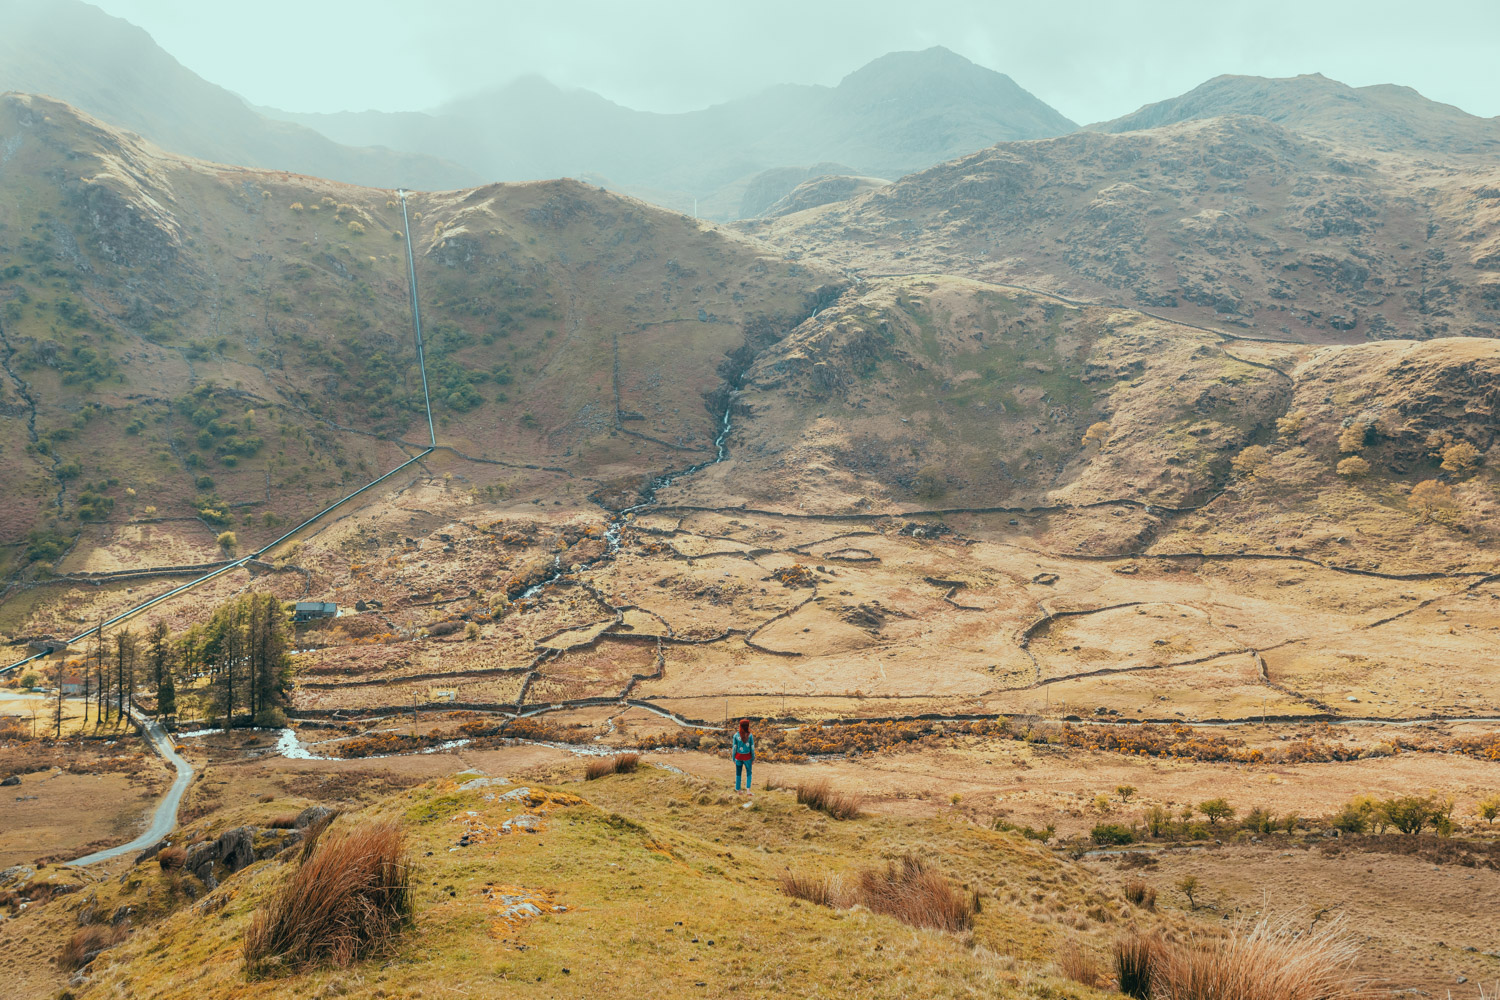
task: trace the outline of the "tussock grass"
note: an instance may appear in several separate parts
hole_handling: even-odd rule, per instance
[[[1105,965],[1095,953],[1087,948],[1077,938],[1069,938],[1063,944],[1056,955],[1055,964],[1059,973],[1066,978],[1093,988],[1107,988],[1113,985],[1108,979]]]
[[[592,760],[585,766],[585,780],[595,780],[611,774],[621,774],[632,773],[638,769],[641,756],[637,753],[626,753],[611,757]]]
[[[1264,917],[1252,925],[1241,925],[1222,937],[1190,939],[1174,943],[1159,937],[1128,936],[1117,944],[1116,961],[1121,991],[1146,1000],[1221,1000],[1227,996],[1242,1000],[1362,1000],[1370,995],[1367,983],[1354,972],[1360,949],[1339,920],[1306,930],[1289,917]]]
[[[780,887],[783,893],[791,897],[804,900],[824,907],[839,908],[848,905],[848,895],[839,876],[831,873],[795,873],[789,870],[779,876]]]
[[[916,855],[907,855],[883,868],[872,868],[859,873],[849,885],[835,873],[800,873],[785,871],[779,877],[781,891],[789,896],[833,908],[844,908],[861,905],[874,912],[894,917],[912,926],[952,931],[969,931],[979,907],[977,895],[958,890],[934,867]]]
[[[282,814],[271,819],[264,825],[270,829],[294,829],[296,825],[297,814]]]
[[[825,778],[819,781],[799,783],[796,787],[796,796],[798,803],[822,812],[837,820],[845,820],[859,818],[864,797],[857,793],[835,790]]]
[[[1148,910],[1155,910],[1157,891],[1147,883],[1139,880],[1133,880],[1126,883],[1123,890],[1125,898],[1132,904]]]
[[[171,845],[158,852],[156,859],[162,871],[171,871],[183,868],[187,855],[187,851],[185,847],[178,845]]]
[[[367,823],[321,843],[274,895],[258,910],[246,934],[243,951],[247,967],[253,972],[264,972],[278,966],[300,968],[324,963],[344,967],[383,948],[410,922],[412,913],[411,863],[403,829],[394,823]]]
[[[341,813],[336,810],[325,815],[308,825],[304,832],[299,860],[303,863],[307,862],[314,852],[320,839]]]
[[[1118,991],[1137,1000],[1149,1000],[1155,958],[1161,945],[1160,939],[1133,931],[1116,940],[1114,955]]]
[[[127,931],[121,926],[99,925],[89,925],[77,930],[63,947],[58,960],[60,966],[66,970],[77,970],[87,965],[103,952],[124,940]]]
[[[854,899],[874,912],[890,915],[912,926],[954,931],[969,931],[978,908],[976,896],[956,890],[939,871],[916,855],[907,855],[897,861],[890,862],[885,869],[871,869],[860,873],[854,888]]]

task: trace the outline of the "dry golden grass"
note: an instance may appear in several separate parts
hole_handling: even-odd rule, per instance
[[[1226,996],[1246,1000],[1355,1000],[1369,995],[1368,984],[1354,972],[1360,949],[1339,920],[1305,930],[1289,916],[1264,917],[1252,925],[1241,925],[1220,938],[1193,938],[1183,942],[1170,942],[1158,937],[1134,937],[1123,940],[1117,950],[1123,992],[1128,968],[1131,989],[1138,991],[1149,982],[1149,1000],[1220,1000]]]
[[[268,829],[294,829],[296,825],[297,814],[285,814],[274,817],[265,824]]]
[[[159,866],[164,872],[182,868],[187,856],[187,849],[179,845],[174,845],[162,849],[156,857]]]
[[[335,810],[310,823],[304,831],[300,861],[304,863],[312,856],[320,839],[340,814],[339,811]]]
[[[122,941],[126,936],[126,930],[123,926],[90,925],[79,929],[71,937],[62,950],[58,960],[60,967],[69,970],[80,969],[92,962],[99,954]]]
[[[838,908],[846,904],[847,894],[839,877],[831,873],[795,873],[789,870],[779,875],[779,881],[782,892],[791,897],[804,900],[825,907]]]
[[[640,757],[639,753],[626,753],[611,757],[592,760],[585,766],[585,780],[595,780],[611,774],[625,774],[634,772],[639,766]]]
[[[1123,892],[1126,899],[1132,904],[1148,910],[1155,910],[1157,891],[1147,883],[1139,880],[1131,880],[1124,885]]]
[[[1113,984],[1109,980],[1105,966],[1097,954],[1088,948],[1075,938],[1068,938],[1059,949],[1055,961],[1058,972],[1065,977],[1079,983],[1095,988],[1111,988]]]
[[[298,968],[325,963],[343,967],[382,949],[410,922],[413,908],[410,859],[403,829],[395,823],[367,823],[321,844],[257,913],[246,934],[243,949],[247,968],[256,973],[279,967]]]
[[[966,931],[972,928],[973,919],[979,908],[977,896],[954,888],[939,871],[915,855],[907,855],[883,868],[871,868],[860,873],[849,887],[838,874],[784,871],[779,877],[780,890],[788,896],[832,908],[862,905],[873,912],[891,916],[912,926],[952,931]]]
[[[975,895],[956,890],[939,871],[916,855],[906,855],[898,861],[893,861],[884,869],[871,869],[860,873],[853,891],[854,899],[874,912],[892,916],[912,926],[952,931],[966,931],[971,929],[978,904]]]
[[[835,790],[826,779],[809,783],[799,783],[796,787],[796,796],[798,803],[822,812],[837,820],[845,820],[859,818],[864,797],[857,793]]]

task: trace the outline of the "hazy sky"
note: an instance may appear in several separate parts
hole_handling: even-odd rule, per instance
[[[1008,73],[1021,85],[1081,124],[1113,117],[1185,91],[1220,72],[1280,76],[1317,71],[1350,84],[1400,83],[1484,117],[1500,114],[1500,0],[1261,0],[1050,0],[858,0],[760,0],[754,3],[706,0],[254,0],[94,0],[105,10],[141,26],[191,70],[258,103],[296,111],[417,110],[530,73],[589,89],[627,106],[660,111],[687,111],[783,82],[833,84],[883,52],[942,44],[985,66]]]

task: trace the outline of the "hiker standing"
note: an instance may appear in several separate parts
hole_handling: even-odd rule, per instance
[[[743,774],[745,792],[751,791],[752,769],[755,757],[755,738],[750,731],[749,719],[741,719],[732,741],[732,752],[735,765],[736,781],[736,791],[741,790],[741,775]]]

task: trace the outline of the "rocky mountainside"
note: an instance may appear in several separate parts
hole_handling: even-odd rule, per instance
[[[51,95],[117,126],[132,130],[174,152],[215,161],[304,173],[354,184],[442,189],[479,184],[481,174],[419,151],[343,147],[310,128],[261,116],[235,95],[198,77],[157,46],[146,32],[81,0],[9,0],[0,7],[0,90]]]
[[[410,205],[437,437],[477,503],[552,503],[596,513],[640,502],[860,516],[933,510],[1048,510],[1067,521],[1048,537],[1091,552],[1129,551],[1178,531],[1278,532],[1270,511],[1305,504],[1299,547],[1331,547],[1355,508],[1373,552],[1462,564],[1487,535],[1496,369],[1491,338],[1328,348],[1245,340],[1118,306],[1089,306],[986,279],[984,257],[956,255],[955,243],[1068,232],[1071,242],[1036,259],[1119,280],[1158,281],[1156,243],[1172,248],[1173,275],[1212,260],[1221,273],[1270,281],[1306,333],[1359,340],[1385,310],[1478,323],[1492,306],[1473,283],[1477,264],[1447,269],[1436,238],[1418,255],[1403,243],[1385,166],[1354,163],[1259,119],[1222,119],[1118,136],[1095,133],[1010,145],[761,227],[785,250],[571,181],[494,186],[413,198]],[[6,574],[209,562],[224,529],[253,545],[411,456],[426,444],[425,411],[409,322],[400,203],[392,193],[175,157],[54,101],[13,95],[0,103],[0,182],[17,196],[0,208],[0,397]],[[890,227],[867,238],[913,275],[879,277],[864,258],[852,282],[798,247],[834,256],[850,245],[855,212]],[[1413,487],[1431,480],[1453,515],[1414,521]],[[712,461],[725,408],[733,420],[723,460],[677,483],[655,477]],[[1312,323],[1362,292],[1359,329]],[[1446,190],[1473,211],[1492,211],[1498,199]],[[1201,503],[1235,515],[1185,528]],[[1253,326],[1260,305],[1219,314]],[[1192,298],[1148,310],[1193,314]],[[1115,240],[1111,257],[1090,252],[1088,240]],[[1113,171],[1104,192],[1081,179]],[[891,221],[896,208],[932,228]],[[1185,219],[1168,207],[1206,202]]]
[[[843,168],[817,171],[896,177],[1001,141],[1037,138],[1073,131],[1075,125],[1002,74],[983,68],[944,48],[887,54],[848,76],[836,87],[786,85],[688,114],[658,114],[628,109],[587,91],[561,89],[536,76],[519,80],[499,90],[456,101],[427,114],[350,113],[327,115],[283,115],[343,142],[433,153],[463,164],[492,180],[520,180],[566,176],[583,177],[688,213],[695,205],[706,218],[733,219],[768,206],[809,176],[808,166],[830,160]],[[797,176],[782,177],[773,172],[790,170]]]
[[[942,273],[1034,287],[1073,298],[1144,309],[1173,319],[1280,339],[1346,342],[1388,337],[1494,336],[1500,332],[1500,168],[1492,162],[1444,163],[1307,137],[1258,116],[1228,116],[1112,134],[1093,130],[1045,140],[1001,144],[853,197],[772,220],[743,224],[746,231],[866,274]]]
[[[1355,88],[1317,74],[1277,79],[1229,75],[1219,76],[1178,97],[1150,104],[1131,114],[1088,127],[1105,132],[1135,131],[1188,121],[1232,115],[1256,115],[1303,134],[1386,152],[1422,153],[1445,159],[1454,156],[1494,157],[1500,150],[1500,119],[1475,117],[1455,107],[1428,100],[1411,88],[1386,84]]]

